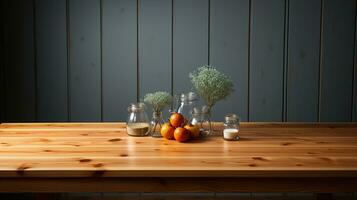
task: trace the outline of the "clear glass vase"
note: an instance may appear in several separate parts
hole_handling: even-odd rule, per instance
[[[195,107],[193,110],[191,119],[190,120],[190,124],[197,126],[200,128],[200,136],[207,136],[212,135],[213,132],[212,125],[210,118],[210,113],[208,108],[207,110],[207,107],[203,106],[205,107],[199,108]]]
[[[160,111],[154,111],[153,114],[152,119],[150,123],[150,135],[157,138],[162,137],[161,133],[160,132],[162,125],[165,123],[163,118],[162,116],[162,112]]]

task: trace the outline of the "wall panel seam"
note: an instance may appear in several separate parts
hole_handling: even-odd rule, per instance
[[[100,0],[100,102],[101,100],[100,104],[101,116],[100,118],[103,123],[103,0]]]
[[[322,84],[322,76],[323,58],[323,40],[324,22],[324,9],[325,5],[324,4],[324,0],[321,0],[320,21],[320,39],[319,58],[319,67],[318,72],[319,70],[318,85],[318,114],[317,112],[318,118],[318,122],[322,121],[321,120],[321,98],[322,88],[321,90]]]
[[[357,26],[356,28],[357,18],[357,1],[355,1],[355,20],[354,25],[355,23],[354,32],[354,40],[353,55],[353,59],[352,76],[352,101],[351,118],[351,122],[352,122],[357,119],[354,119],[355,114],[356,110],[356,92],[355,94],[356,86],[355,81],[357,81],[357,80],[354,79],[357,77],[355,77],[357,61],[356,58],[356,44],[357,46],[356,37],[356,32]]]
[[[171,0],[171,95],[174,96],[174,63],[174,30],[174,0]],[[173,107],[175,99],[173,102],[171,104],[171,110],[175,111]]]
[[[140,63],[139,56],[139,6],[140,0],[136,0],[136,17],[136,27],[137,31],[136,38],[136,47],[137,61],[136,65],[137,81],[136,79],[137,85],[137,100],[139,103],[140,97],[140,82],[139,67]]]
[[[207,61],[208,63],[206,64],[210,65],[210,56],[211,50],[210,52],[211,47],[210,49],[211,43],[211,0],[208,0],[208,45],[207,52],[208,50],[207,54],[208,53]]]
[[[282,118],[284,122],[287,121],[288,108],[287,103],[288,105],[288,94],[287,96],[288,88],[288,75],[287,77],[288,71],[288,63],[289,43],[288,45],[289,37],[289,0],[285,0],[284,22],[284,47],[283,46],[284,50],[283,63],[284,64],[283,71],[283,99]]]
[[[66,31],[67,49],[67,120],[70,121],[71,121],[71,100],[70,102],[71,97],[70,88],[71,90],[70,79],[70,14],[69,0],[66,0]]]
[[[248,86],[247,95],[247,120],[249,123],[250,119],[250,69],[251,61],[250,63],[251,57],[251,29],[252,19],[251,21],[252,15],[252,0],[249,0],[249,8],[248,25],[248,59],[247,63],[248,67],[248,73],[247,88]]]
[[[8,45],[5,39],[6,35],[6,27],[8,24],[8,20],[6,23],[5,20],[6,16],[8,13],[8,12],[4,10],[5,4],[8,5],[2,1],[1,4],[1,14],[2,18],[3,36],[2,35],[3,48],[4,52],[7,52],[4,54],[4,58],[2,62],[3,64],[3,85],[4,91],[2,92],[6,95],[3,96],[3,121],[6,122],[7,120],[7,108],[6,110],[7,104],[7,76],[6,78],[7,71],[6,69],[8,65]]]
[[[34,0],[32,1],[33,5],[33,34],[34,54],[34,58],[33,62],[34,66],[33,71],[34,69],[34,79],[35,85],[34,89],[35,99],[35,116],[34,121],[38,121],[38,83],[38,78],[37,71],[38,73],[37,60],[37,47],[36,30],[37,26],[36,19],[37,21],[36,8],[36,0]]]

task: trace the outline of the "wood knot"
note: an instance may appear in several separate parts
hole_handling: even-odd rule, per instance
[[[39,141],[42,142],[50,142],[51,140],[44,138],[40,138]]]
[[[313,155],[318,154],[314,152],[309,152],[306,154]]]
[[[80,159],[79,162],[83,163],[87,162],[91,162],[93,160],[89,159]]]
[[[25,171],[26,170],[32,167],[31,166],[31,165],[24,163],[20,165],[17,169],[17,173],[22,176],[24,175]]]
[[[128,154],[121,154],[118,156],[123,157],[128,157]]]
[[[9,143],[3,142],[1,144],[0,142],[1,145],[6,146],[11,146]]]
[[[269,160],[262,157],[252,157],[253,160],[264,161],[269,161]]]
[[[123,140],[120,138],[115,138],[107,140],[110,142],[115,142]]]
[[[84,136],[88,136],[88,134],[86,133],[84,133],[80,135]]]
[[[45,149],[47,150],[43,150],[43,152],[53,152],[53,150]]]
[[[136,144],[142,144],[144,142],[137,141]]]
[[[247,165],[251,167],[256,167],[258,165],[254,163]]]
[[[302,164],[298,163],[297,162],[296,166],[304,166]]]
[[[288,146],[293,144],[289,142],[288,142],[282,143],[283,146]]]
[[[332,159],[325,157],[320,157],[319,159],[323,160],[324,161],[331,162],[332,160]]]
[[[99,168],[104,166],[104,164],[102,163],[95,163],[97,164],[93,164],[93,167]]]

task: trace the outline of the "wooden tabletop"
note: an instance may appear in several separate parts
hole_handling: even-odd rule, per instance
[[[186,143],[179,143],[175,141],[148,137],[131,137],[127,135],[124,123],[5,123],[0,125],[0,177],[163,177],[357,177],[357,124],[304,124],[288,123],[284,124],[274,123],[242,123],[240,133],[241,141],[224,141],[221,136],[214,136],[201,140],[197,140]],[[215,125],[215,130],[221,130],[221,125]]]

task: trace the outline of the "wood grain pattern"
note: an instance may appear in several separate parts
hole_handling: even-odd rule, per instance
[[[147,137],[129,137],[126,132],[124,123],[29,123],[9,124],[5,123],[0,125],[0,177],[7,177],[136,177],[250,177],[357,177],[357,124],[307,124],[291,123],[285,124],[269,123],[243,123],[240,135],[243,139],[238,142],[232,142],[224,141],[219,135],[219,131],[212,137],[187,143],[179,143],[172,140],[158,139]],[[215,124],[217,130],[221,130],[221,124]]]
[[[293,179],[289,178],[186,178],[188,177],[180,178],[175,177],[165,178],[120,178],[4,178],[0,179],[0,190],[6,192],[26,191],[35,192],[89,192],[249,192],[253,191],[258,192],[344,192],[355,192],[357,187],[357,178],[298,178]]]
[[[214,136],[185,143],[179,143],[175,141],[148,137],[131,137],[127,135],[124,123],[2,123],[0,127],[0,191],[5,192],[161,192],[319,192],[357,192],[357,123],[339,123],[335,124],[319,123],[242,123],[240,134],[242,141],[234,142],[224,141],[221,136],[222,123],[214,123],[216,132]]]

